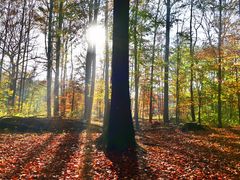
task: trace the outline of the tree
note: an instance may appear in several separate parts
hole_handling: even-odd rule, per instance
[[[132,119],[130,106],[129,83],[129,37],[128,33],[129,29],[129,0],[114,0],[113,25],[113,42],[112,65],[112,86],[111,103],[109,120],[107,132],[106,141],[107,150],[125,151],[129,148],[135,147],[135,136]]]
[[[218,127],[221,128],[222,126],[222,98],[221,100],[222,92],[222,60],[222,28],[222,8],[223,8],[222,4],[222,0],[219,0],[219,25],[218,42],[218,75],[217,73],[218,79]]]
[[[176,81],[176,123],[179,124],[180,120],[179,115],[180,117],[179,106],[179,98],[180,100],[179,96],[180,98],[179,87],[179,72],[181,60],[180,53],[180,49],[179,34],[179,26],[178,21],[180,20],[177,20],[177,60],[176,75],[177,80]]]
[[[51,118],[51,96],[52,78],[52,29],[53,11],[53,2],[54,4],[53,0],[50,0],[49,16],[48,19],[48,40],[47,57],[47,90],[47,117],[50,118]]]
[[[91,42],[88,42],[88,45],[86,59],[85,78],[85,103],[84,116],[84,120],[89,123],[90,123],[91,119],[91,115],[92,111],[93,100],[95,85],[96,64],[96,45]],[[89,3],[89,25],[90,27],[96,25],[97,21],[98,14],[100,2],[99,0],[90,0]]]
[[[135,125],[137,130],[139,130],[139,123],[138,114],[139,109],[138,105],[139,101],[139,70],[138,53],[138,46],[137,33],[138,15],[139,4],[139,0],[135,0],[135,7],[134,24],[134,57],[134,68],[135,74],[134,72],[135,86],[135,92],[134,113]]]
[[[154,68],[155,54],[156,48],[156,44],[157,32],[159,25],[158,18],[160,6],[160,2],[162,1],[159,0],[158,2],[156,16],[155,14],[154,21],[154,32],[153,43],[152,52],[151,63],[151,67],[150,84],[150,95],[149,112],[149,122],[152,123],[153,107],[153,84]]]
[[[8,35],[7,35],[9,27],[9,23],[10,17],[9,18],[10,12],[11,3],[10,1],[8,2],[7,11],[6,20],[4,24],[5,24],[4,29],[4,36],[3,45],[1,57],[0,66],[0,84],[2,81],[2,71],[4,58],[5,54],[6,42]]]
[[[63,19],[63,0],[60,0],[59,5],[58,26],[56,36],[57,36],[56,49],[56,69],[54,85],[54,116],[57,117],[59,116],[59,75],[60,69],[59,71],[60,66],[60,62],[61,48],[62,45],[61,40],[62,29]]]
[[[109,113],[109,48],[108,37],[109,39],[108,31],[109,19],[108,12],[109,4],[108,0],[106,0],[105,9],[105,74],[105,83],[104,100],[104,130],[103,134],[106,135],[107,128],[106,130],[106,128],[108,123]]]
[[[167,0],[166,7],[167,7],[166,20],[166,39],[165,50],[164,67],[164,118],[164,123],[167,124],[169,123],[169,106],[168,102],[169,98],[169,86],[168,82],[169,76],[169,57],[170,53],[169,49],[170,43],[170,28],[171,24],[170,20],[171,12],[171,5],[170,0]]]
[[[89,112],[88,116],[87,120],[88,118],[88,123],[92,122],[91,121],[91,118],[93,103],[94,94],[95,90],[96,71],[96,44],[92,44],[92,52],[91,50],[92,56],[91,54],[92,60],[91,59],[92,63],[92,67],[91,84],[90,97],[89,102],[90,100],[89,105]],[[96,25],[97,23],[99,8],[100,4],[100,0],[94,0],[94,4],[93,8],[94,6],[93,17],[93,24],[91,25]]]
[[[195,115],[194,100],[193,83],[193,73],[194,59],[194,55],[193,38],[193,32],[192,28],[193,24],[192,21],[193,23],[193,7],[194,3],[193,0],[191,0],[190,5],[190,31],[189,35],[190,43],[190,58],[191,62],[190,75],[191,75],[190,80],[190,91],[191,107],[191,113],[192,121],[195,122]]]

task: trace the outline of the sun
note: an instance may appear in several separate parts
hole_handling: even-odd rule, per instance
[[[95,46],[99,49],[104,49],[105,41],[105,30],[104,26],[98,25],[94,25],[90,26],[87,30],[86,37],[88,42],[93,45],[97,45]]]

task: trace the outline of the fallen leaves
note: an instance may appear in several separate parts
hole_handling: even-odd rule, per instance
[[[139,146],[136,151],[123,154],[107,154],[96,145],[96,140],[101,134],[93,131],[89,131],[62,133],[55,133],[51,132],[43,133],[0,133],[0,179],[91,179],[174,179],[178,178],[183,179],[238,179],[240,172],[240,128],[228,129],[211,129],[207,132],[189,133],[184,133],[176,129],[160,128],[162,129],[144,131],[138,134],[136,138]]]

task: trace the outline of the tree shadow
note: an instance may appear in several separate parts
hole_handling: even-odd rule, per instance
[[[92,164],[93,160],[92,159],[93,157],[92,156],[93,148],[92,143],[93,145],[92,138],[92,129],[91,131],[89,127],[86,131],[86,143],[84,147],[84,155],[83,166],[84,164],[82,171],[82,175],[83,179],[87,179],[88,180],[93,178],[93,177],[92,168],[93,170]]]
[[[150,167],[149,167],[145,158],[144,157],[146,156],[146,152],[142,147],[138,146],[134,149],[132,149],[122,153],[112,152],[106,152],[106,156],[110,159],[113,165],[113,168],[116,172],[119,179],[157,179],[157,177]]]
[[[117,173],[116,174],[118,179],[148,179],[152,179],[156,180],[158,178],[157,177],[150,167],[149,167],[146,159],[145,158],[147,153],[145,149],[138,145],[136,145],[135,149],[130,149],[124,152],[112,152],[106,151],[104,144],[103,136],[102,135],[96,139],[95,143],[98,150],[104,152],[106,157],[112,162],[112,170]]]
[[[209,146],[203,143],[199,144],[198,141],[194,142],[190,141],[191,137],[185,137],[181,140],[182,136],[178,136],[174,133],[170,133],[166,135],[160,135],[164,137],[160,140],[156,140],[152,137],[143,135],[141,137],[142,144],[152,147],[158,146],[164,150],[168,151],[173,157],[181,155],[182,158],[181,161],[176,160],[173,158],[172,160],[168,159],[169,163],[184,168],[184,166],[192,164],[196,168],[198,168],[207,174],[210,169],[215,174],[220,174],[223,172],[227,174],[231,177],[236,178],[237,176],[229,169],[235,169],[235,171],[239,173],[239,169],[237,169],[236,164],[240,162],[239,154],[234,153],[236,152],[230,153],[223,152],[215,146]],[[209,139],[209,143],[220,141],[218,140],[213,140]],[[222,142],[221,146],[224,147],[224,143]],[[204,169],[202,164],[205,164]],[[184,165],[182,161],[186,163]],[[231,144],[226,144],[229,145]]]
[[[236,135],[240,137],[240,128],[236,129],[237,128],[228,128],[227,130]]]
[[[15,117],[13,118],[4,118],[0,119],[0,132],[11,133],[11,132],[20,133],[33,133],[54,132],[80,132],[84,129],[86,128],[86,124],[85,124],[78,120],[68,120],[59,118],[55,119],[37,118],[36,117],[26,118]]]
[[[17,175],[20,174],[23,169],[25,165],[32,161],[33,159],[37,158],[46,147],[53,141],[55,136],[56,136],[55,134],[51,134],[51,135],[44,143],[39,146],[34,148],[33,150],[29,152],[25,158],[17,161],[15,165],[15,169],[14,169],[6,174],[4,176],[3,174],[3,179],[11,179],[12,177]]]
[[[61,142],[54,157],[50,163],[41,171],[41,174],[40,179],[59,179],[61,176],[63,171],[67,166],[67,164],[70,160],[72,155],[78,150],[79,146],[79,133],[67,133],[64,138]]]

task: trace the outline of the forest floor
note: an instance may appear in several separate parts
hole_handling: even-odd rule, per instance
[[[101,134],[100,128],[93,126],[90,128],[83,127],[85,125],[75,121],[69,121],[66,123],[56,123],[59,121],[51,121],[36,119],[29,119],[25,120],[17,119],[0,119],[0,179],[105,179],[144,179],[142,180],[155,179],[239,179],[240,171],[240,127],[219,129],[215,128],[209,128],[205,131],[191,132],[183,132],[179,129],[175,127],[165,127],[161,125],[157,125],[153,127],[149,126],[144,129],[136,135],[138,146],[135,151],[123,154],[110,153],[106,153],[100,148],[98,139]]]

